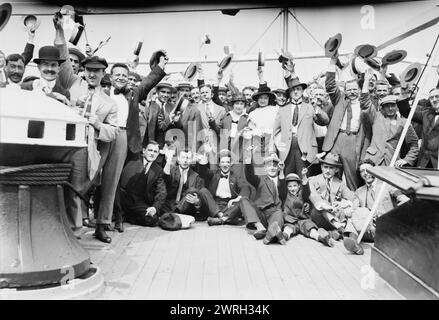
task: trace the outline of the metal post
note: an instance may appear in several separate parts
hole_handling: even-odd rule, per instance
[[[286,51],[288,51],[288,8],[284,8],[282,9],[283,19],[283,49]]]

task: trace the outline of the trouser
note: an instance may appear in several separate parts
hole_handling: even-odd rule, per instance
[[[127,135],[126,130],[121,130],[116,137],[116,138],[111,144],[109,154],[102,171],[101,197],[98,210],[96,214],[96,222],[99,224],[110,224],[113,213],[113,206],[117,188],[127,154]]]
[[[322,228],[328,231],[334,230],[338,230],[340,228],[336,226],[334,224],[333,218],[334,216],[328,212],[324,210],[318,210],[312,207],[311,212],[311,220],[315,223],[318,228]]]
[[[305,165],[305,163],[302,159],[302,155],[299,146],[298,142],[297,135],[293,134],[290,147],[289,152],[285,160],[285,167],[284,171],[285,175],[289,174],[290,173],[295,173],[299,175],[300,177],[301,173],[301,172]]]
[[[225,205],[221,200],[217,200],[217,204],[219,208],[224,214],[227,218],[225,221],[226,224],[237,224],[239,218],[243,218],[246,224],[247,225],[251,225],[256,223],[260,221],[257,212],[255,208],[251,203],[248,198],[242,197],[239,201],[234,203],[230,208],[227,208],[227,202]]]
[[[307,219],[299,220],[294,223],[288,223],[286,218],[285,221],[284,227],[288,227],[292,229],[291,237],[292,236],[297,236],[295,235],[301,234],[309,238],[310,236],[310,231],[313,229],[318,229],[317,225],[310,219]]]
[[[358,188],[359,184],[359,180],[357,168],[357,163],[356,144],[357,134],[347,134],[343,132],[339,132],[333,147],[330,153],[338,154],[342,163],[343,168],[343,172],[345,176],[348,188],[354,191]]]
[[[353,211],[352,216],[347,222],[346,229],[345,227],[345,232],[349,233],[353,233],[359,235],[363,227],[367,221],[370,213],[369,209],[364,207],[360,207]],[[369,223],[365,233],[362,240],[368,242],[373,242],[375,235],[375,226],[372,219]]]
[[[281,209],[277,207],[270,207],[272,208],[263,209],[257,208],[257,213],[259,220],[265,228],[267,228],[272,224],[277,222],[281,230],[284,224],[284,220],[283,213]]]

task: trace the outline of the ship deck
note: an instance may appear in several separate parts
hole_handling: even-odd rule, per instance
[[[205,223],[196,222],[189,230],[165,231],[158,227],[152,228],[136,226],[125,224],[125,233],[109,232],[113,239],[112,244],[105,244],[93,239],[93,229],[85,229],[80,241],[90,254],[92,262],[100,268],[105,280],[104,288],[92,299],[186,299],[190,300],[255,299],[269,300],[274,299],[404,299],[396,291],[374,272],[370,266],[371,244],[364,244],[365,254],[361,256],[352,255],[345,251],[342,241],[338,241],[333,249],[300,235],[288,241],[286,247],[278,244],[265,245],[260,241],[256,241],[244,226],[218,226],[210,227]]]

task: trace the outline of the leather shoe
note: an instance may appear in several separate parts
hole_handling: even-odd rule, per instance
[[[123,222],[115,222],[115,224],[114,229],[121,233],[124,232]]]
[[[263,240],[261,239],[265,238],[267,231],[265,230],[261,230],[256,232],[252,235],[257,239],[255,240]]]
[[[330,247],[333,247],[334,245],[334,241],[331,237],[329,233],[329,232],[322,228],[319,228],[318,231],[319,235],[318,237],[318,241]]]
[[[225,222],[220,218],[212,217],[208,217],[207,222],[209,226],[220,225],[221,225]]]
[[[96,223],[92,222],[89,218],[85,218],[84,220],[83,218],[83,226],[91,228],[96,228]]]
[[[330,230],[332,231],[328,231],[330,238],[334,239],[335,241],[339,240],[341,236],[339,232],[336,230]]]
[[[94,234],[94,238],[95,237],[99,240],[105,243],[111,243],[112,240],[111,237],[108,236],[105,231],[105,225],[103,225],[99,224],[98,226],[97,224],[96,230]]]
[[[360,244],[357,243],[357,237],[353,235],[344,238],[343,241],[344,246],[348,251],[357,255],[363,255],[364,253],[364,251]]]
[[[284,235],[286,235],[282,232],[279,232],[276,236],[276,237],[278,241],[281,245],[286,245],[286,240]]]
[[[105,231],[107,231],[114,232],[115,230],[116,229],[112,227],[111,224],[106,224],[105,227]]]

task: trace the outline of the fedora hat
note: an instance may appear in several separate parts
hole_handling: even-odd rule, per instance
[[[275,99],[276,97],[274,93],[272,93],[270,88],[263,86],[265,87],[260,87],[257,92],[252,95],[252,99],[257,102],[260,96],[266,94],[264,95],[268,95],[269,99],[269,104],[271,105],[275,103]]]
[[[407,52],[404,50],[393,50],[387,53],[386,53],[381,62],[382,66],[391,65],[391,64],[395,64],[401,61],[407,56]]]
[[[157,65],[160,61],[161,56],[166,56],[166,52],[165,54],[164,50],[160,50],[153,52],[153,53],[149,61],[149,63],[151,70]]]
[[[416,62],[411,64],[400,74],[400,78],[401,86],[405,88],[406,87],[416,82],[420,76],[421,74],[422,66],[421,64]]]
[[[377,57],[372,57],[374,58],[370,58],[364,59],[364,61],[368,66],[377,71],[380,71],[381,67],[381,62],[379,61]]]
[[[286,179],[285,177],[286,182],[294,181],[301,182],[302,180],[297,174],[293,173],[289,173],[286,177]]]
[[[68,50],[69,54],[72,54],[77,56],[79,61],[80,62],[84,60],[85,59],[85,55],[78,49],[74,47],[70,47]]]
[[[337,54],[338,49],[341,44],[342,39],[342,35],[339,33],[338,33],[334,36],[329,38],[326,42],[324,46],[325,50],[325,56],[328,57],[332,57]]]
[[[307,84],[302,82],[297,78],[294,78],[288,81],[288,89],[287,87],[286,92],[287,96],[289,96],[291,90],[295,87],[300,86],[305,90],[308,86]]]
[[[199,63],[193,62],[191,63],[190,63],[186,69],[183,74],[184,79],[188,81],[192,81],[199,69]]]
[[[39,51],[38,58],[33,59],[33,61],[37,64],[42,63],[40,62],[44,60],[55,61],[59,62],[60,64],[64,62],[65,60],[60,58],[60,54],[59,49],[53,46],[44,46],[39,49]]]
[[[5,3],[0,5],[0,31],[5,27],[9,20],[12,12],[12,7],[10,3]]]
[[[195,218],[192,216],[183,214],[175,213],[169,212],[171,213],[166,213],[162,215],[159,219],[158,224],[162,229],[172,231],[183,229],[187,229],[190,228],[191,224],[195,222]]]
[[[37,16],[30,14],[32,15],[27,15],[22,18],[23,26],[24,24],[25,28],[29,28],[32,32],[36,30],[37,30],[40,25],[41,21],[39,20]]]
[[[242,102],[246,103],[247,100],[246,100],[245,96],[240,93],[239,94],[233,95],[231,100],[230,103],[233,104],[238,101],[242,101]]]
[[[322,163],[327,164],[332,166],[341,167],[342,167],[342,165],[340,161],[339,156],[338,154],[328,153],[324,158],[319,160],[321,164]]]
[[[375,46],[368,44],[364,44],[357,46],[354,51],[354,54],[364,59],[368,58],[372,58],[376,56],[377,54],[377,49]]]
[[[263,55],[264,54],[260,51],[259,50],[258,57],[258,67],[261,67],[265,65],[265,61]]]

